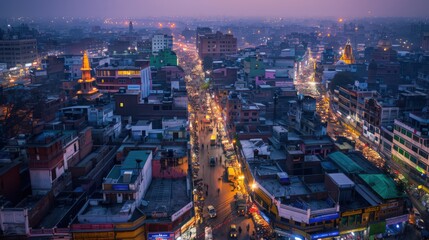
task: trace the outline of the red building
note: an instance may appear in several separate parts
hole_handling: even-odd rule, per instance
[[[20,200],[21,194],[20,170],[21,162],[19,161],[12,161],[8,155],[10,154],[4,152],[0,152],[0,158],[2,161],[0,164],[0,195],[2,195],[8,200],[12,202],[16,202],[16,201]]]
[[[198,43],[198,47],[197,45],[199,55],[201,59],[204,59],[205,57],[220,58],[226,55],[231,54],[235,54],[237,51],[237,39],[231,34],[224,34],[218,31],[217,33],[199,36]]]
[[[126,89],[130,88],[133,89],[140,90],[141,80],[140,67],[128,66],[117,66],[119,67],[111,66],[105,67],[98,67],[96,70],[96,79],[97,85],[100,91],[106,93],[108,92],[113,93],[117,93],[121,87]]]
[[[29,158],[29,168],[33,194],[38,193],[46,193],[52,188],[53,184],[64,172],[64,155],[62,143],[63,136],[60,131],[52,131],[50,132],[43,132],[31,138],[27,146],[27,151]]]

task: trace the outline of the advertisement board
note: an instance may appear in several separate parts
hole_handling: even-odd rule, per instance
[[[156,233],[148,233],[148,240],[174,240],[174,233],[172,232],[160,232]]]

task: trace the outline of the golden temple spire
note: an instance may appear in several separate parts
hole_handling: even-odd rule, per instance
[[[91,80],[91,75],[90,71],[91,71],[89,60],[87,53],[87,51],[84,51],[84,53],[82,63],[82,69],[81,67],[82,75],[82,80]]]
[[[345,62],[347,64],[351,64],[355,63],[355,59],[354,58],[351,43],[349,38],[346,44],[342,55],[340,59],[341,60]]]

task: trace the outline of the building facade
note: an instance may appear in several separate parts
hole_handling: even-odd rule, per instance
[[[152,39],[152,53],[157,52],[161,50],[171,50],[173,46],[173,38],[171,35],[161,34],[155,34]]]
[[[233,54],[237,53],[237,39],[231,34],[224,34],[218,31],[217,33],[199,36],[198,42],[198,52],[201,59],[204,59],[205,57],[220,58],[224,56],[229,54]]]
[[[36,60],[38,52],[37,51],[37,39],[26,39],[18,40],[12,39],[14,40],[0,40],[0,62],[6,63],[9,68],[14,67],[19,64],[23,66],[28,63],[32,63]]]

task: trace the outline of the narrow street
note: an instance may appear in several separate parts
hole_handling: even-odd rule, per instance
[[[239,165],[237,161],[232,162],[227,160],[222,145],[222,140],[227,141],[231,145],[231,140],[226,137],[225,124],[222,120],[222,109],[201,86],[204,84],[204,77],[203,68],[193,45],[189,43],[178,43],[177,52],[182,67],[185,71],[189,101],[188,107],[191,136],[191,141],[194,191],[194,204],[197,222],[197,228],[196,239],[211,239],[205,232],[207,227],[212,229],[212,239],[251,239],[251,236],[254,231],[253,221],[249,215],[243,216],[239,216],[236,209],[236,205],[235,196],[237,192],[245,193],[246,189],[242,186],[239,188],[227,179],[226,168],[229,164]],[[230,238],[230,228],[231,224],[235,224],[238,230],[241,228],[242,232],[237,234],[236,238]],[[210,218],[209,212],[207,207],[211,205],[216,209],[216,217]],[[210,166],[210,158],[215,158],[215,166]],[[217,136],[214,144],[212,136]],[[241,171],[236,173],[241,175]]]

